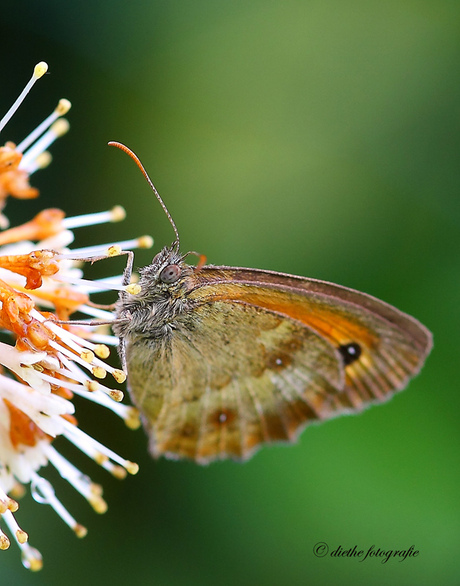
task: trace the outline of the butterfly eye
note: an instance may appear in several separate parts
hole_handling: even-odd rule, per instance
[[[160,276],[160,280],[165,283],[170,284],[176,282],[180,276],[181,272],[179,265],[172,264],[167,266],[161,271]]]

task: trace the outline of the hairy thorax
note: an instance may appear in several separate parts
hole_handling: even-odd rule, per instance
[[[161,338],[170,331],[174,330],[176,320],[184,316],[192,310],[194,303],[187,299],[187,292],[190,287],[190,267],[183,265],[183,274],[177,282],[170,284],[161,283],[151,272],[142,274],[139,283],[141,289],[139,293],[132,295],[124,292],[116,304],[116,318],[113,325],[113,333],[129,342],[141,338],[156,339]]]

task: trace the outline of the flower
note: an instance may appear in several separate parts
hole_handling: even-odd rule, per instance
[[[137,464],[123,458],[84,432],[78,425],[72,398],[77,395],[108,408],[124,420],[127,426],[134,429],[140,426],[138,411],[133,407],[121,404],[123,392],[101,382],[109,373],[119,384],[126,379],[125,373],[104,363],[109,354],[108,346],[117,344],[117,338],[86,321],[68,321],[75,311],[108,324],[113,318],[109,309],[90,302],[89,292],[123,289],[121,276],[89,282],[82,278],[81,264],[121,254],[126,249],[151,246],[151,239],[144,237],[130,241],[72,250],[68,248],[74,238],[73,231],[79,227],[124,219],[124,210],[118,206],[109,211],[68,218],[58,209],[44,210],[29,222],[0,232],[0,329],[8,334],[6,342],[0,342],[0,518],[22,551],[22,560],[25,567],[35,571],[43,567],[40,553],[28,544],[28,535],[17,523],[15,514],[18,510],[17,499],[28,485],[36,502],[49,504],[78,537],[86,535],[86,528],[79,524],[59,500],[51,483],[39,471],[49,463],[89,502],[96,512],[103,513],[107,508],[101,488],[63,456],[54,446],[54,439],[61,435],[117,478],[137,473]],[[51,158],[45,149],[68,129],[68,122],[61,117],[70,109],[70,102],[61,99],[55,111],[18,145],[8,141],[0,150],[0,227],[8,228],[8,220],[3,214],[7,196],[22,198],[36,197],[39,191],[29,185],[29,178],[32,173],[48,164]],[[0,123],[1,131],[34,84],[48,69],[43,61],[35,67],[33,76],[18,99]],[[11,540],[0,528],[0,549],[8,549]]]

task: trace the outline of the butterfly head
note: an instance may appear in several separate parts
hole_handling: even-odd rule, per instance
[[[153,259],[151,264],[141,269],[139,284],[141,288],[140,297],[151,298],[152,295],[163,297],[176,297],[182,288],[184,279],[193,272],[193,267],[184,263],[184,255],[179,253],[176,241],[169,247],[164,247]]]
[[[162,337],[168,327],[167,325],[174,316],[181,312],[187,288],[186,281],[187,277],[193,273],[194,268],[183,261],[184,257],[179,253],[176,243],[168,247],[163,248],[154,258],[151,264],[141,269],[138,283],[140,290],[133,294],[126,292],[122,292],[116,306],[116,318],[112,326],[114,331],[121,339],[133,337],[150,338]]]

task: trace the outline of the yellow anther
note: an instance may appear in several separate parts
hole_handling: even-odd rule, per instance
[[[119,479],[123,479],[127,477],[127,472],[124,467],[118,466],[113,466],[113,467],[110,471],[113,476]]]
[[[52,160],[52,156],[48,151],[44,151],[37,157],[35,162],[37,167],[37,168],[42,169],[46,168],[51,162]]]
[[[7,505],[9,510],[14,513],[15,512],[19,509],[19,505],[17,501],[11,498],[8,498]]]
[[[59,116],[63,116],[64,115],[69,111],[71,107],[71,102],[67,99],[63,98],[61,99],[60,99],[56,108],[55,111]]]
[[[64,134],[68,132],[70,126],[69,122],[65,119],[61,118],[54,122],[50,128],[50,131],[57,137],[63,136]]]
[[[93,496],[94,497],[98,497],[102,496],[103,492],[103,487],[99,484],[95,483],[91,483],[90,487],[90,491]]]
[[[46,62],[42,61],[35,65],[34,69],[33,76],[37,79],[41,78],[47,71],[48,69],[48,65]]]
[[[110,390],[109,392],[109,396],[114,400],[118,402],[120,402],[123,400],[124,396],[123,392],[119,390]]]
[[[138,464],[133,462],[127,461],[126,466],[126,470],[127,470],[129,474],[133,475],[137,474],[139,470],[139,466]]]
[[[92,507],[95,511],[96,512],[100,514],[104,514],[107,510],[108,506],[106,502],[103,498],[99,497],[94,497],[89,499],[89,502]]]
[[[37,571],[41,570],[43,566],[42,557],[40,553],[37,549],[30,547],[26,548],[28,549],[23,550],[21,556],[24,567],[32,571]]]
[[[10,541],[6,535],[2,534],[1,536],[0,534],[0,550],[5,550],[9,548],[10,546]]]
[[[104,344],[97,344],[94,349],[95,354],[100,358],[102,359],[106,359],[110,355],[110,351],[108,347]]]
[[[27,542],[28,540],[28,534],[24,531],[22,529],[18,529],[15,534],[17,539],[18,543],[23,544]]]
[[[43,566],[43,562],[41,557],[29,557],[25,565],[25,567],[34,572],[36,571],[40,571],[41,570]]]
[[[141,425],[140,417],[139,412],[135,407],[131,407],[129,410],[125,419],[125,423],[128,428],[133,430],[138,429]]]
[[[149,235],[145,235],[138,238],[138,247],[148,249],[152,247],[154,242],[153,238]]]
[[[86,349],[81,352],[80,356],[85,362],[89,363],[93,362],[94,358],[95,358],[94,353],[90,350]]]
[[[126,216],[126,212],[125,210],[122,206],[118,205],[112,208],[111,213],[111,220],[112,222],[116,222],[124,220]]]
[[[107,373],[107,371],[103,368],[99,366],[95,366],[92,370],[92,373],[96,378],[103,379],[106,377]]]
[[[126,375],[124,371],[118,369],[114,369],[112,372],[112,375],[115,380],[120,384],[126,381]]]
[[[112,247],[111,245],[107,251],[107,256],[110,257],[120,256],[122,250],[120,246],[116,245],[113,245]]]
[[[108,456],[100,452],[97,452],[94,457],[95,462],[100,465],[101,465],[109,460]]]
[[[98,390],[100,385],[99,384],[97,381],[91,380],[86,380],[84,384],[84,385],[88,391],[93,392],[97,391]]]
[[[132,283],[134,284],[127,285],[125,289],[129,294],[136,295],[140,293],[142,289],[140,285],[136,284]]]
[[[82,538],[86,536],[87,534],[87,529],[86,527],[82,525],[77,523],[74,527],[73,529],[77,537]]]

